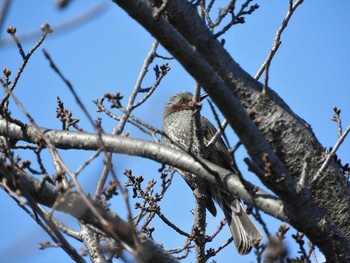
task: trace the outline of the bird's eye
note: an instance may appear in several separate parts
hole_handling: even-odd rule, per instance
[[[181,102],[185,102],[185,98],[181,98],[180,101]]]

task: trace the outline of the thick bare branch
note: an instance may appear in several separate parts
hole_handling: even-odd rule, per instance
[[[101,137],[105,144],[107,151],[111,152],[143,157],[157,161],[160,163],[166,163],[199,176],[211,183],[218,183],[213,175],[203,167],[203,165],[184,152],[173,149],[170,147],[147,141],[120,136],[103,135]],[[213,171],[217,172],[222,178],[223,187],[234,194],[238,195],[250,205],[252,202],[252,198],[259,209],[284,221],[289,221],[283,212],[283,208],[279,200],[260,189],[256,193],[254,197],[249,194],[236,175],[231,172],[206,161],[201,159],[201,161]],[[99,135],[71,131],[51,130],[42,128],[42,131],[56,148],[67,149],[98,150],[100,146]],[[0,134],[14,140],[22,140],[34,143],[36,142],[37,130],[33,127],[29,125],[24,125],[23,129],[15,124],[8,123],[4,120],[0,120]]]

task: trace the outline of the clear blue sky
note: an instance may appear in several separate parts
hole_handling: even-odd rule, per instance
[[[51,34],[31,59],[16,88],[15,93],[40,126],[59,129],[62,125],[55,119],[56,97],[61,97],[67,107],[73,111],[75,117],[81,118],[81,125],[92,132],[93,130],[65,86],[51,70],[40,49],[45,48],[65,75],[71,82],[94,118],[103,117],[105,131],[110,132],[115,123],[96,113],[92,100],[108,92],[120,91],[127,97],[133,86],[144,59],[153,41],[151,36],[116,5],[108,2],[108,10],[92,21],[72,30]],[[350,56],[350,18],[348,14],[350,2],[345,0],[337,1],[306,1],[300,6],[282,37],[282,44],[271,65],[269,84],[289,105],[294,111],[311,125],[317,137],[325,147],[333,146],[337,138],[337,126],[330,119],[333,113],[332,106],[336,105],[342,109],[342,117],[344,128],[350,124],[349,90]],[[69,258],[59,249],[54,248],[38,251],[38,243],[50,239],[4,192],[0,190],[0,207],[2,207],[0,245],[0,258],[2,262],[69,262]],[[272,0],[260,2],[260,8],[251,16],[246,18],[246,24],[234,27],[226,37],[225,47],[230,51],[233,57],[247,72],[254,75],[269,52],[275,32],[279,26],[288,8],[288,1]],[[55,8],[52,1],[18,1],[13,1],[5,26],[16,26],[19,35],[37,30],[41,24],[48,22],[54,27],[93,7],[97,1],[74,1],[67,10],[60,11]],[[193,89],[194,81],[175,61],[169,61],[171,70],[154,95],[141,109],[135,111],[135,115],[157,127],[161,127],[162,110],[168,96],[179,91]],[[177,174],[162,212],[189,231],[191,224],[189,210],[193,207],[192,194]],[[121,176],[124,169],[131,168],[135,174],[143,174],[146,180],[156,177],[158,165],[151,161],[138,158],[125,157],[117,155],[114,160],[117,173]],[[14,75],[22,61],[14,44],[0,47],[0,68],[10,68]],[[92,191],[101,169],[101,158],[91,164],[81,178],[81,182],[87,191]],[[154,236],[168,248],[180,246],[184,239],[173,234],[161,235],[170,229],[161,223]],[[231,244],[221,255],[215,258],[219,262],[254,262],[254,254],[240,258]],[[92,153],[62,152],[63,158],[73,171]],[[348,139],[337,152],[345,164],[350,158],[349,141]],[[208,216],[208,233],[212,232],[220,219]],[[279,221],[265,217],[273,234],[278,229]],[[149,139],[132,127],[127,126],[130,136]],[[247,179],[258,184],[254,175],[248,173],[246,167],[239,163]],[[16,118],[26,120],[13,103],[11,110]],[[230,235],[227,227],[216,245],[217,246]],[[152,70],[144,85],[146,87],[152,84],[154,77]],[[32,46],[35,40],[22,43],[26,51]],[[209,105],[204,105],[203,114],[210,116]],[[241,150],[237,158],[241,160],[245,152]],[[73,221],[68,217],[60,215],[68,223]],[[6,32],[1,32],[1,39],[7,38]],[[117,209],[117,202],[111,209]],[[167,55],[162,48],[160,53]],[[291,251],[296,251],[295,247],[291,247]]]

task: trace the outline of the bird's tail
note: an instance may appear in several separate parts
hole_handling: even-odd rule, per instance
[[[257,243],[259,243],[263,236],[257,227],[248,215],[239,199],[231,195],[221,193],[218,202],[223,211],[227,221],[234,240],[235,245],[239,254],[243,255],[249,253],[254,245]]]

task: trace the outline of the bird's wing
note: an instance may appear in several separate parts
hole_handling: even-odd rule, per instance
[[[214,143],[216,144],[212,145],[212,149],[208,149],[208,155],[207,159],[215,164],[232,171],[235,171],[235,166],[233,160],[228,151],[228,149],[221,137]],[[201,115],[203,133],[204,137],[204,144],[207,145],[211,139],[215,134],[217,130],[214,126],[209,120],[202,116]]]

